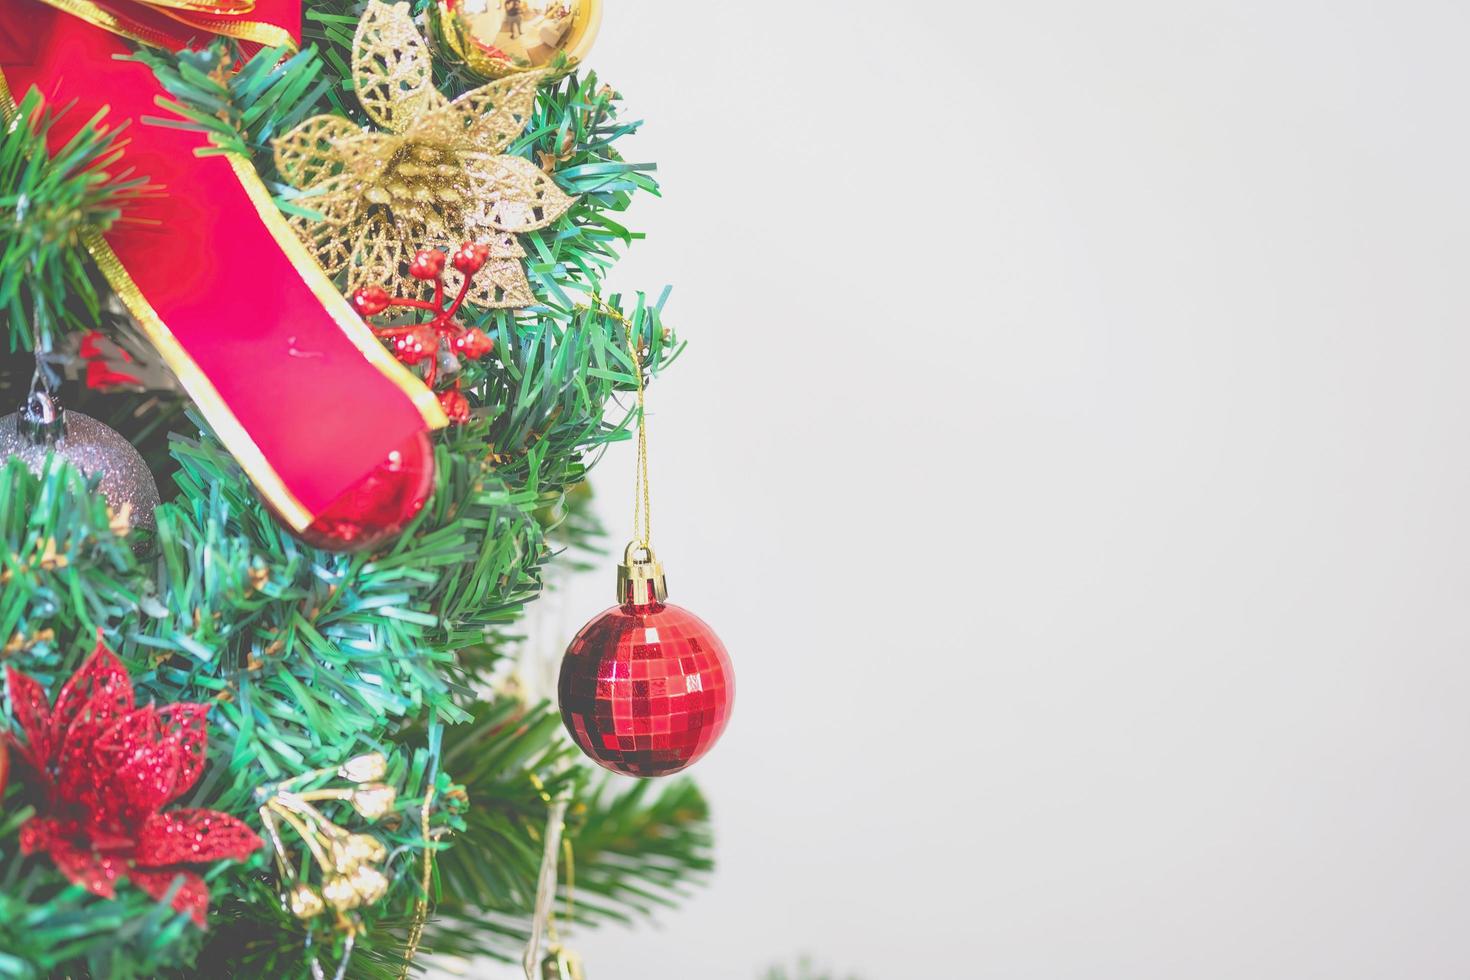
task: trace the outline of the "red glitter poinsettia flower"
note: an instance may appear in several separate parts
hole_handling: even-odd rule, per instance
[[[161,810],[195,784],[205,764],[208,704],[183,703],[135,708],[133,687],[123,663],[99,640],[96,650],[62,687],[53,709],[41,684],[25,674],[8,667],[8,684],[13,713],[26,741],[9,736],[19,754],[39,776],[47,798],[43,808],[21,828],[20,843],[23,853],[46,852],[66,877],[97,895],[113,898],[117,879],[123,876],[158,901],[181,879],[171,907],[189,913],[197,925],[204,927],[210,895],[202,877],[182,865],[245,858],[262,845],[260,838],[235,816],[207,809]]]

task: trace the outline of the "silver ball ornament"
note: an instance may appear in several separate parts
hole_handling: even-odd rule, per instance
[[[34,474],[41,475],[48,453],[71,462],[88,478],[100,475],[99,489],[115,514],[128,513],[129,528],[155,528],[155,510],[160,501],[158,488],[151,472],[136,448],[114,429],[83,413],[62,409],[46,395],[34,396],[21,411],[0,417],[0,463],[12,457],[21,459]]]

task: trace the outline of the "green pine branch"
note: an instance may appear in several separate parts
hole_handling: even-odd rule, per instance
[[[614,779],[572,763],[578,754],[560,735],[561,720],[555,708],[545,703],[529,707],[502,701],[479,708],[475,724],[447,731],[445,765],[453,767],[473,805],[466,816],[463,839],[439,858],[442,894],[425,943],[436,952],[513,960],[527,941],[542,853],[541,839],[548,817],[547,798],[571,798],[565,834],[574,855],[561,865],[561,909],[571,902],[574,922],[586,926],[645,918],[676,903],[688,887],[713,870],[708,806],[692,782],[679,780],[664,784]]]
[[[32,349],[35,337],[49,338],[58,329],[79,329],[96,320],[99,304],[81,239],[86,230],[103,232],[121,217],[127,204],[149,190],[146,180],[123,165],[126,122],[111,128],[104,124],[105,112],[98,112],[52,153],[47,146],[67,111],[46,106],[39,92],[32,88],[8,117],[13,122],[0,131],[0,308],[7,318],[10,350]]]

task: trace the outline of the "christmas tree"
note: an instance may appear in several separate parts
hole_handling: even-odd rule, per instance
[[[0,370],[0,397],[23,410],[0,421],[0,633],[6,677],[0,768],[0,976],[403,976],[423,950],[515,960],[548,929],[551,898],[572,910],[559,927],[636,918],[674,901],[711,867],[706,805],[690,781],[608,782],[566,737],[554,704],[526,699],[515,682],[516,621],[569,551],[587,548],[600,534],[579,490],[600,450],[633,432],[642,385],[672,360],[680,342],[660,320],[664,299],[603,288],[621,248],[639,237],[618,219],[636,195],[658,193],[651,166],[625,161],[622,148],[639,126],[623,116],[618,93],[585,65],[598,4],[518,4],[495,25],[504,48],[456,4],[267,0],[167,9],[129,0],[77,7],[13,0],[0,14],[7,125],[0,137],[0,294],[10,345]],[[527,965],[552,976],[576,967],[554,946]]]

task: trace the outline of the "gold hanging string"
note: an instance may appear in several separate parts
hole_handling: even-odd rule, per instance
[[[627,347],[636,386],[637,398],[637,457],[635,475],[633,530],[632,540],[651,552],[651,498],[648,465],[646,411],[642,360],[640,356],[640,332],[631,320],[600,297],[593,296],[591,306],[578,306],[581,310],[595,310],[614,319],[624,327]]]
[[[637,467],[635,475],[635,490],[633,536],[646,549],[651,548],[651,503],[648,470],[647,434],[643,372],[636,339],[631,328],[626,331],[633,370],[637,386],[638,419],[637,424]],[[641,529],[640,533],[639,510],[641,497]]]
[[[422,877],[421,881],[422,893],[416,904],[413,924],[405,953],[403,971],[400,976],[402,980],[407,980],[414,959],[420,946],[428,915],[430,890],[432,883],[434,853],[430,836],[430,813],[436,787],[431,783],[427,790],[421,813],[421,831],[424,844]]]

